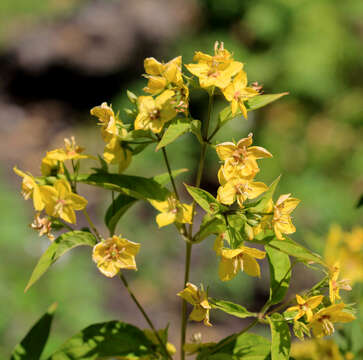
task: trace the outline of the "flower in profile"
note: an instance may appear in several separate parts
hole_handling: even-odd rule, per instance
[[[314,315],[309,323],[309,326],[312,330],[315,337],[319,338],[325,336],[330,336],[334,331],[334,323],[346,323],[355,320],[355,316],[349,313],[343,311],[345,305],[343,302],[338,304],[334,304],[328,307],[324,308],[320,310]]]
[[[52,150],[52,151],[47,152],[46,157],[49,160],[51,160],[63,162],[67,160],[78,160],[82,159],[91,158],[95,159],[94,157],[90,155],[82,154],[83,150],[85,149],[81,147],[76,144],[75,137],[73,136],[69,139],[64,139],[65,144],[64,148]]]
[[[290,198],[290,194],[286,194],[280,196],[276,203],[274,207],[274,212],[272,222],[274,230],[276,236],[279,240],[283,240],[284,238],[282,234],[290,234],[295,232],[296,230],[295,226],[292,223],[290,214],[296,207],[299,204],[300,200],[295,198]]]
[[[268,190],[268,186],[261,182],[255,182],[248,180],[240,178],[232,178],[227,182],[223,185],[218,188],[217,196],[217,200],[221,203],[227,205],[231,205],[237,200],[239,206],[243,208],[243,203],[248,199],[253,199],[257,197],[267,190]]]
[[[264,158],[271,158],[272,154],[262,147],[256,146],[251,146],[253,142],[253,134],[251,133],[245,138],[239,140],[237,144],[230,142],[226,142],[216,145],[216,151],[220,160],[225,161],[224,165],[220,169],[218,174],[219,180],[222,185],[233,177],[253,178],[259,170],[256,160]]]
[[[175,117],[177,113],[173,105],[171,104],[171,100],[175,93],[171,90],[167,90],[155,98],[148,96],[140,96],[138,99],[138,104],[139,112],[135,120],[135,130],[150,130],[154,133],[160,133],[164,125]]]
[[[64,172],[64,168],[63,163],[57,160],[49,158],[50,157],[46,156],[42,159],[41,164],[41,172],[43,176],[55,176],[59,174],[63,174]]]
[[[336,262],[333,266],[330,272],[329,281],[329,297],[332,304],[334,304],[338,298],[340,300],[341,298],[339,294],[340,289],[348,291],[352,290],[351,286],[350,285],[350,280],[346,279],[338,280],[340,271],[340,263]]]
[[[52,223],[49,217],[45,217],[41,218],[40,213],[36,213],[33,223],[30,224],[30,227],[35,230],[38,231],[40,237],[44,235],[46,235],[50,241],[53,241],[55,237],[54,236],[51,232],[52,228]]]
[[[29,173],[25,173],[15,167],[14,166],[13,170],[17,175],[23,178],[22,185],[22,189],[21,193],[25,200],[32,198],[33,202],[34,210],[39,211],[43,210],[45,205],[44,203],[44,199],[46,186],[42,186],[38,185],[33,176]]]
[[[192,283],[187,283],[186,288],[177,294],[179,296],[194,306],[193,310],[189,317],[190,320],[199,321],[203,321],[206,326],[213,326],[209,321],[209,312],[211,308],[210,303],[209,305],[208,299],[207,292],[202,289],[200,289]]]
[[[178,223],[191,223],[192,219],[192,206],[186,204],[180,203],[180,201],[176,199],[175,195],[171,194],[167,199],[168,200],[163,201],[149,200],[153,207],[162,212],[156,216],[156,221],[159,227],[167,226],[175,222]]]
[[[75,224],[76,222],[76,217],[75,210],[83,210],[87,204],[87,200],[83,197],[77,194],[73,193],[69,182],[64,179],[60,179],[55,182],[53,187],[51,186],[43,186],[45,209],[46,213],[51,216],[58,217],[70,223]]]
[[[234,61],[230,53],[224,49],[223,41],[220,45],[216,41],[214,50],[215,52],[214,56],[209,55],[201,52],[196,52],[193,60],[198,62],[195,64],[184,65],[191,73],[199,78],[200,86],[203,88],[208,88],[214,86],[223,89],[227,87],[231,82],[231,78],[242,70],[243,66],[241,62]]]
[[[135,257],[139,251],[140,245],[119,236],[114,236],[102,241],[94,246],[92,257],[98,268],[101,273],[108,277],[113,277],[122,269],[137,270]]]
[[[118,164],[119,167],[118,170],[119,173],[123,172],[130,164],[132,160],[132,152],[129,148],[122,146],[121,142],[118,136],[114,135],[109,138],[108,142],[105,146],[103,156],[105,161],[109,164]]]
[[[235,249],[220,248],[216,253],[221,256],[219,267],[219,276],[222,281],[228,281],[232,279],[237,275],[239,271],[246,272],[249,276],[260,277],[260,267],[256,259],[261,259],[265,258],[266,252],[253,248],[242,246]]]
[[[245,101],[260,94],[258,91],[251,87],[247,87],[247,75],[245,71],[241,70],[235,77],[231,83],[222,91],[226,99],[231,103],[231,107],[232,115],[236,113],[238,108],[239,108],[244,117],[247,119],[247,109],[245,105]]]
[[[322,301],[324,296],[322,295],[313,296],[305,300],[301,296],[297,294],[296,296],[296,300],[297,304],[298,305],[290,307],[285,311],[295,311],[299,312],[295,315],[294,319],[295,321],[306,315],[307,321],[310,322],[313,316],[313,312],[312,310],[319,306]]]
[[[148,80],[148,84],[143,90],[151,94],[155,95],[159,93],[165,89],[169,84],[179,87],[183,86],[183,81],[181,69],[182,59],[183,57],[179,56],[164,64],[158,61],[154,57],[144,59],[144,66],[146,74],[145,76]]]

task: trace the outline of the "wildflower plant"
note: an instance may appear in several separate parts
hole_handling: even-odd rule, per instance
[[[289,194],[275,195],[279,177],[269,185],[255,179],[264,161],[271,161],[272,155],[267,149],[253,144],[253,134],[246,134],[241,140],[214,143],[215,136],[224,125],[233,119],[244,122],[250,112],[267,105],[287,94],[262,94],[261,87],[254,83],[249,85],[243,63],[233,58],[233,54],[217,42],[212,55],[196,51],[193,63],[183,66],[181,55],[164,64],[151,57],[144,62],[147,84],[138,95],[127,91],[131,106],[125,110],[133,121],[128,125],[123,122],[120,114],[105,102],[91,109],[91,114],[99,127],[105,146],[103,155],[97,157],[83,153],[84,149],[77,144],[74,138],[65,141],[65,148],[48,151],[41,163],[41,175],[37,176],[13,168],[22,179],[22,193],[25,199],[32,199],[36,216],[32,228],[52,241],[36,266],[25,289],[32,287],[56,260],[74,247],[87,245],[93,249],[91,259],[105,277],[118,277],[144,317],[150,329],[142,330],[130,324],[114,321],[91,325],[68,340],[48,359],[172,359],[176,351],[175,346],[168,342],[168,328],[156,329],[142,304],[142,294],[134,294],[126,278],[128,271],[143,270],[143,265],[136,262],[139,251],[147,251],[129,234],[115,234],[116,226],[130,207],[138,201],[144,201],[157,210],[156,222],[159,227],[174,226],[176,230],[175,241],[185,242],[185,276],[178,293],[181,300],[180,359],[184,360],[186,355],[196,355],[198,360],[209,359],[272,358],[272,360],[289,359],[292,332],[301,339],[312,335],[318,338],[332,334],[337,323],[346,323],[355,319],[351,307],[344,303],[338,290],[350,290],[346,280],[339,280],[341,265],[328,263],[320,256],[288,237],[296,231],[291,214],[301,201]],[[251,312],[240,304],[213,297],[213,289],[189,281],[192,250],[204,241],[209,242],[219,260],[219,279],[226,282],[243,272],[257,280],[261,275],[260,263],[267,260],[270,268],[270,296],[258,312]],[[185,170],[173,170],[168,158],[167,147],[178,138],[187,133],[200,143],[200,155],[194,184],[183,184],[191,198],[182,200],[176,177]],[[235,317],[252,319],[248,326],[216,343],[202,343],[200,335],[194,334],[192,343],[186,341],[188,321],[201,321],[207,326],[213,326],[213,311],[221,311]],[[34,358],[42,353],[55,309],[53,305],[14,350],[13,359]],[[112,202],[106,212],[105,221],[108,233],[103,234],[98,230],[87,211],[87,199],[79,193],[78,184],[88,184],[112,193]],[[164,159],[167,172],[153,177],[123,174],[136,155],[149,150],[157,150]],[[293,268],[298,261],[323,273],[322,279],[315,285],[286,300]],[[220,185],[215,196],[201,187],[208,146],[214,149],[221,163],[219,171],[215,175]],[[196,88],[206,91],[209,98],[207,116],[204,120],[195,119],[189,108],[191,90]],[[220,97],[227,102],[212,130],[213,103],[216,97]],[[264,324],[271,329],[271,340],[249,332],[258,323]],[[89,224],[89,228],[76,229],[78,217],[83,215]],[[89,173],[81,173],[81,166],[85,161],[93,162],[93,170]],[[203,215],[201,225],[196,229],[195,216],[197,212]],[[44,335],[41,346],[34,346],[34,336]],[[351,247],[357,247],[357,241],[351,240]],[[189,303],[193,308],[189,314]]]

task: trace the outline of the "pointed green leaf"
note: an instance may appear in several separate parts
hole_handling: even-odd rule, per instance
[[[168,127],[164,133],[161,139],[156,148],[156,150],[158,150],[166,146],[171,143],[179,137],[184,134],[190,130],[191,124],[190,119],[186,118],[178,118],[174,120],[173,120]]]
[[[57,303],[53,303],[49,308],[45,314],[37,321],[19,344],[15,348],[11,356],[10,360],[39,360],[40,357],[47,342],[49,335],[54,314],[57,307]]]
[[[201,121],[196,119],[194,119],[191,121],[191,125],[190,130],[196,137],[200,144],[203,144],[204,142],[201,129]]]
[[[270,325],[271,331],[271,360],[287,360],[289,359],[291,344],[291,337],[288,325],[281,314],[276,313],[267,318]]]
[[[226,207],[225,207],[218,202],[210,193],[205,190],[192,186],[185,184],[185,186],[188,192],[193,198],[207,213],[211,214],[215,214],[226,209]]]
[[[151,199],[161,201],[165,200],[170,193],[168,190],[153,179],[135,176],[120,174],[99,173],[87,175],[87,174],[77,176],[77,181],[115,191],[124,193],[126,195],[140,199]]]
[[[257,315],[256,313],[252,313],[250,312],[244,307],[238,304],[228,301],[212,299],[209,299],[209,302],[212,307],[212,308],[217,309],[234,316],[239,318],[256,317]]]
[[[265,94],[256,96],[249,99],[245,103],[248,112],[249,111],[250,111],[258,109],[267,105],[279,99],[284,96],[290,94],[287,92],[283,92],[285,93],[271,94]]]
[[[111,204],[107,210],[105,216],[105,223],[109,230],[111,234],[114,234],[117,224],[121,218],[138,200],[134,197],[129,196],[121,193],[117,197]],[[170,182],[170,178],[169,173],[165,173],[153,177],[153,180],[160,184],[160,185],[164,185]],[[183,173],[187,171],[187,169],[179,169],[171,172],[174,178]]]
[[[201,224],[199,231],[195,234],[193,239],[193,243],[198,243],[202,241],[209,236],[213,234],[218,234],[223,233],[226,229],[226,225],[224,220],[222,216],[218,215],[217,215],[206,221]]]
[[[153,347],[152,343],[148,340],[143,332],[136,327],[119,321],[111,321],[103,323],[95,324],[89,326],[68,340],[61,346],[59,350],[49,357],[48,360],[95,360],[101,358],[116,357],[116,356],[132,358],[137,358],[148,355],[151,355]]]
[[[39,260],[35,268],[25,289],[26,292],[48,269],[55,261],[67,252],[75,247],[87,245],[88,246],[94,246],[97,241],[94,235],[88,232],[78,231],[71,231],[73,232],[68,232],[61,235],[55,240],[51,244],[43,254]]]
[[[289,287],[290,280],[291,276],[291,266],[289,256],[286,254],[267,245],[265,247],[269,264],[270,272],[270,293],[269,304],[272,305],[281,302],[284,298]]]

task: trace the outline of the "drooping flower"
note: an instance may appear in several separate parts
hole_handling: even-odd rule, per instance
[[[118,170],[119,173],[123,172],[130,164],[132,160],[132,152],[129,148],[122,146],[119,137],[114,135],[109,138],[108,142],[105,146],[103,156],[105,161],[109,164],[118,164],[119,167]]]
[[[263,251],[257,249],[244,246],[239,247],[235,249],[220,248],[217,254],[221,256],[219,267],[219,276],[222,281],[228,281],[232,279],[237,275],[239,271],[246,272],[249,276],[260,277],[260,267],[256,259],[261,259],[265,258],[266,253]]]
[[[329,297],[332,304],[334,304],[338,298],[340,300],[341,298],[339,294],[340,289],[348,291],[352,290],[351,286],[350,285],[350,280],[346,279],[338,280],[339,279],[340,267],[340,263],[336,262],[333,266],[330,272],[329,281]]]
[[[223,166],[220,169],[218,175],[219,180],[222,185],[233,177],[253,178],[259,170],[256,160],[264,158],[271,158],[272,154],[262,147],[256,146],[251,146],[253,141],[253,134],[251,133],[245,138],[239,140],[237,144],[230,142],[226,142],[216,145],[216,151],[219,159],[225,162]]]
[[[218,188],[217,196],[217,200],[221,203],[227,205],[231,205],[237,200],[240,207],[243,207],[243,203],[248,199],[253,199],[257,197],[267,190],[268,186],[261,182],[255,182],[248,180],[240,178],[232,178],[227,182],[223,185]]]
[[[196,52],[193,60],[198,62],[195,64],[184,65],[191,73],[199,78],[200,86],[203,88],[208,88],[214,86],[223,89],[227,87],[231,82],[231,78],[242,70],[243,66],[241,62],[234,61],[230,53],[224,49],[223,43],[219,46],[218,42],[215,43],[215,52],[214,56],[209,55],[201,52]]]
[[[175,92],[171,90],[167,90],[155,98],[148,96],[140,96],[138,99],[138,104],[139,112],[135,120],[135,130],[150,130],[155,133],[159,133],[162,129],[165,124],[174,118],[177,114],[175,107],[171,103],[170,99],[174,96]]]
[[[122,269],[137,270],[135,257],[139,251],[140,245],[119,236],[114,235],[114,236],[102,241],[94,246],[92,257],[101,273],[108,277],[113,277]]]
[[[186,288],[177,294],[179,296],[194,306],[192,313],[188,316],[190,320],[199,321],[203,321],[206,326],[213,326],[209,321],[209,312],[211,308],[210,303],[209,305],[208,299],[207,292],[202,289],[200,289],[192,283],[187,283]]]
[[[54,236],[51,232],[52,230],[52,223],[49,217],[42,217],[41,218],[40,213],[36,213],[33,223],[30,224],[30,227],[35,230],[38,231],[40,237],[44,235],[46,235],[50,241],[53,241],[55,237]]]
[[[310,322],[313,316],[313,312],[312,310],[319,306],[322,301],[324,296],[322,295],[313,296],[305,300],[300,295],[296,294],[296,298],[297,304],[298,305],[290,307],[285,311],[298,311],[298,312],[294,318],[295,321],[306,315],[307,321]]]
[[[82,154],[83,150],[85,149],[77,145],[74,136],[73,136],[69,139],[64,139],[65,144],[64,148],[52,150],[52,151],[47,152],[46,157],[47,159],[57,161],[63,162],[67,160],[77,160],[91,158],[95,159],[96,158],[90,155]]]
[[[143,90],[151,94],[155,95],[159,93],[165,89],[169,84],[179,87],[183,86],[183,81],[181,69],[182,58],[183,57],[179,56],[166,63],[161,63],[152,57],[144,59],[144,66],[146,74],[145,76],[148,80],[148,84]]]
[[[238,107],[247,120],[247,109],[245,105],[245,101],[260,94],[258,91],[251,87],[247,87],[247,75],[245,71],[241,70],[235,77],[231,83],[222,91],[226,99],[231,103],[231,107],[232,115],[236,114]]]
[[[330,336],[334,331],[334,323],[346,323],[355,320],[355,316],[349,313],[343,311],[345,305],[343,302],[338,304],[334,304],[328,307],[322,309],[317,312],[312,318],[309,324],[312,330],[315,337],[319,338],[325,336]]]
[[[45,189],[46,191],[46,186],[42,186],[37,184],[34,177],[29,173],[25,173],[15,167],[14,166],[13,170],[17,175],[23,178],[22,185],[22,189],[21,193],[26,201],[27,200],[32,197],[34,209],[37,211],[42,211],[45,205],[44,202],[44,196],[46,196]]]
[[[276,203],[274,207],[274,212],[272,222],[274,231],[276,236],[279,240],[283,240],[284,238],[282,234],[290,234],[295,232],[296,230],[295,226],[292,223],[290,214],[296,207],[299,204],[300,200],[295,198],[290,198],[290,194],[286,194],[280,196]]]
[[[156,221],[159,227],[166,226],[175,222],[180,224],[185,223],[191,223],[192,219],[192,206],[187,204],[180,203],[172,193],[167,200],[163,201],[150,200],[150,202],[155,208],[161,212],[161,213],[156,216]]]
[[[43,191],[45,194],[44,198],[45,206],[45,210],[47,214],[51,216],[58,217],[70,223],[75,224],[76,222],[76,217],[75,210],[83,210],[87,204],[87,200],[83,197],[77,194],[73,193],[69,182],[64,179],[60,179],[55,182],[53,187],[51,186],[44,186]]]

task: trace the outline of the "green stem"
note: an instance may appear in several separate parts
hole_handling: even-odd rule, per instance
[[[91,219],[86,209],[83,209],[83,213],[86,219],[90,226],[96,237],[99,241],[102,241],[102,238],[94,224]]]
[[[122,273],[120,273],[120,278],[129,294],[132,299],[140,311],[156,337],[162,348],[167,358],[172,359],[172,358],[167,349],[165,344],[162,340],[160,336],[149,317],[146,313],[142,306],[139,302],[130,288],[128,283],[126,279]]]
[[[177,199],[178,200],[180,201],[179,195],[177,190],[174,178],[172,174],[171,168],[170,165],[166,151],[165,147],[163,147],[162,150],[163,156],[168,172],[170,179],[175,195]]]
[[[213,102],[214,89],[213,87],[209,95],[208,112],[206,122],[202,124],[202,136],[204,141],[202,145],[198,167],[196,180],[195,184],[196,188],[200,186],[202,178],[205,161],[206,152],[208,144],[207,137],[208,139],[208,130],[212,112]],[[183,298],[182,303],[182,310],[181,333],[181,347],[180,352],[181,356],[181,360],[185,360],[185,352],[184,347],[186,338],[187,320],[187,302]],[[184,288],[189,280],[192,246],[192,242],[187,242],[186,245],[185,266],[184,281]],[[192,207],[192,216],[191,223],[189,227],[188,239],[191,240],[192,238],[193,231],[194,215],[196,203],[193,200]]]
[[[220,128],[220,124],[218,123],[216,127],[209,137],[208,136],[208,140],[206,141],[210,142],[219,130]]]

